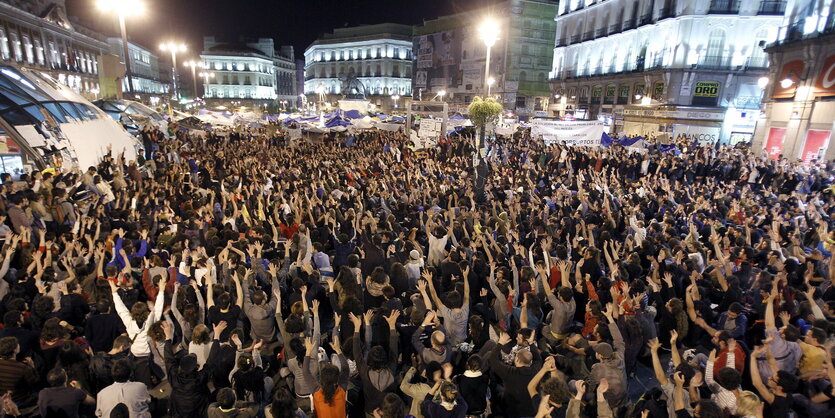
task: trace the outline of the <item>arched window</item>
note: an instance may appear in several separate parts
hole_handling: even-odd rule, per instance
[[[519,76],[519,80],[517,81],[527,81],[527,75],[526,71],[520,71]]]
[[[724,60],[725,40],[725,34],[723,30],[719,29],[715,29],[710,32],[707,48],[704,55],[703,64],[710,66],[721,66]]]
[[[538,81],[541,82],[545,82],[546,80],[546,76],[544,72],[539,72],[538,75]]]

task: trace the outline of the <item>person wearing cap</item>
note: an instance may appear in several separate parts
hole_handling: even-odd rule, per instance
[[[603,379],[607,380],[610,389],[604,394],[613,411],[626,405],[628,400],[627,381],[624,358],[625,344],[621,333],[613,318],[614,306],[611,302],[603,313],[608,322],[608,328],[613,340],[613,344],[602,342],[595,344],[593,348],[598,363],[594,364],[591,369],[588,383],[596,386]],[[599,327],[604,325],[599,323]]]
[[[410,288],[413,289],[415,288],[417,283],[421,276],[421,270],[424,266],[424,260],[421,254],[417,249],[414,249],[409,252],[409,259],[405,266],[407,273],[409,281]]]

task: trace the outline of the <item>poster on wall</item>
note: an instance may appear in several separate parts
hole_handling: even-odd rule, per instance
[[[777,128],[771,127],[769,132],[765,147],[765,150],[772,159],[777,160],[782,153],[783,145],[785,139],[786,133],[786,128]]]
[[[601,138],[605,128],[605,124],[598,121],[573,121],[539,120],[535,119],[530,122],[531,128],[531,135],[535,138],[542,138],[546,145],[551,145],[557,142],[561,142],[567,145],[588,146],[600,146]]]
[[[831,131],[825,130],[808,130],[802,153],[800,156],[804,163],[808,164],[814,160],[820,161],[823,159],[831,135]]]

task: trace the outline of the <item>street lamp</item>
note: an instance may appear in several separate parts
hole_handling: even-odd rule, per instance
[[[179,52],[186,52],[186,46],[180,42],[179,44],[172,41],[160,44],[160,50],[172,53],[171,54],[172,64],[172,80],[174,92],[174,96],[175,100],[179,100],[179,96],[177,80],[177,71],[176,54]]]
[[[491,89],[492,87],[495,83],[495,79],[492,76],[487,79],[487,85],[488,87],[487,92],[487,96],[489,97],[491,93]]]
[[[787,89],[791,87],[794,83],[794,81],[789,77],[787,77],[781,81],[780,84],[783,89]]]
[[[400,98],[400,95],[396,94],[391,96],[394,101],[395,107],[396,109],[398,106],[398,102]]]
[[[212,72],[206,71],[202,71],[197,75],[204,78],[204,98],[207,94],[209,81],[210,78],[214,78],[215,74]]]
[[[132,78],[130,64],[129,46],[126,31],[125,16],[131,15],[134,16],[143,14],[145,9],[144,3],[140,0],[98,0],[97,7],[102,11],[116,13],[119,21],[123,50],[127,83],[128,87],[126,91],[133,92]]]
[[[759,88],[764,90],[767,86],[769,82],[769,78],[766,76],[762,76],[757,81]]]
[[[446,90],[440,90],[437,94],[438,98],[439,96],[442,102],[444,101],[444,97],[446,94]]]
[[[489,79],[490,69],[489,71],[491,49],[495,44],[498,39],[498,36],[500,31],[498,23],[490,17],[479,26],[478,30],[480,39],[485,43],[486,49],[485,74],[484,80],[487,85],[487,90],[489,90]]]
[[[191,60],[186,62],[185,61],[184,66],[191,69],[193,85],[193,94],[195,98],[199,95],[197,93],[196,72],[195,74],[197,68],[203,68],[202,62],[198,62]]]

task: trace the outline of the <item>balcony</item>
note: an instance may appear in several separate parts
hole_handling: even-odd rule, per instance
[[[608,33],[611,34],[619,33],[621,31],[622,25],[621,23],[619,23],[609,26],[609,28]]]
[[[652,22],[652,15],[653,14],[649,13],[648,14],[644,14],[640,16],[639,22],[639,26],[642,26],[648,24]]]
[[[583,41],[587,41],[593,39],[594,37],[594,31],[588,31],[583,34],[582,39]]]
[[[636,27],[636,18],[634,17],[624,21],[622,29],[624,31],[632,29]]]
[[[577,34],[579,35],[572,35],[570,39],[570,43],[573,44],[577,43],[581,41],[581,35]]]
[[[748,57],[746,64],[746,68],[751,69],[768,69],[769,63],[767,57],[763,56],[759,57]]]
[[[567,46],[567,38],[563,37],[563,38],[556,39],[555,43],[555,47]]]
[[[783,0],[762,0],[758,11],[758,15],[783,15],[785,11],[786,7],[786,2]]]
[[[672,8],[666,7],[668,8],[662,8],[660,11],[659,16],[657,20],[660,20],[669,18],[674,17],[674,11]]]
[[[710,6],[708,13],[711,14],[739,14],[739,4],[738,0],[712,0]]]
[[[700,69],[731,69],[731,57],[727,56],[703,56],[699,63],[694,66]]]
[[[607,33],[606,28],[599,28],[601,29],[596,29],[594,32],[594,37],[597,38],[603,37],[607,36]]]

